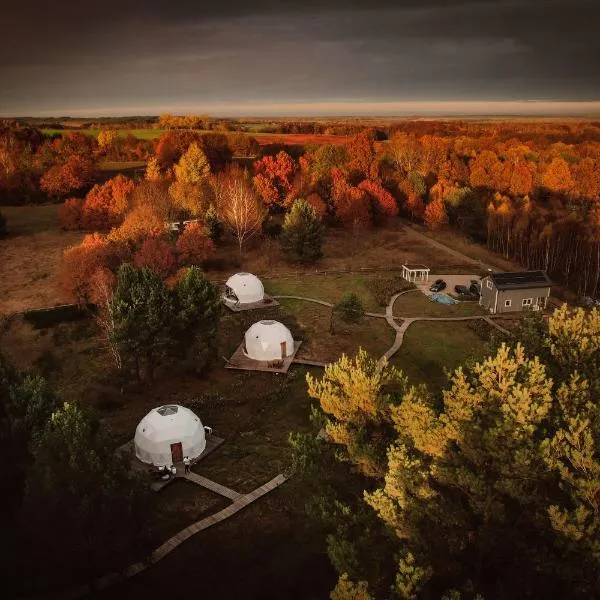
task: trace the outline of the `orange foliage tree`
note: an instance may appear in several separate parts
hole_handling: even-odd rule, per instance
[[[275,156],[266,156],[254,163],[254,167],[255,175],[253,179],[254,186],[259,195],[267,208],[272,209],[282,208],[286,199],[292,190],[294,181],[294,175],[296,170],[296,166],[292,158],[285,151],[281,151]]]
[[[346,144],[346,149],[349,157],[349,161],[347,167],[351,174],[361,179],[365,179],[369,175],[371,167],[375,157],[374,145],[371,137],[368,132],[364,131],[352,137]]]
[[[400,194],[403,198],[403,210],[414,220],[419,220],[423,218],[425,209],[425,205],[421,194],[416,191],[415,187],[411,181],[407,179],[403,179],[398,186]]]
[[[83,188],[91,182],[93,174],[93,165],[90,160],[77,156],[70,156],[64,164],[53,166],[40,178],[40,188],[50,196],[59,197]]]
[[[164,221],[155,209],[151,205],[143,204],[135,207],[127,214],[121,226],[111,231],[108,237],[112,240],[124,242],[128,242],[134,245],[139,245],[146,237],[159,237],[165,234],[166,229],[166,225]]]
[[[496,154],[489,150],[485,150],[470,162],[470,183],[473,188],[481,187],[493,189],[496,189],[496,183],[498,179],[498,175],[501,168],[501,164]]]
[[[567,193],[573,186],[573,179],[572,179],[568,163],[563,158],[554,158],[544,172],[542,181],[544,186],[545,187],[554,192],[561,193]]]
[[[448,224],[448,218],[443,200],[438,198],[427,204],[424,213],[424,220],[426,225],[429,229],[436,230],[440,229]]]
[[[82,210],[81,224],[84,229],[105,231],[119,224],[128,208],[131,195],[135,187],[134,182],[122,175],[118,175],[103,184],[94,186],[87,194]]]
[[[58,209],[58,213],[59,221],[62,227],[67,230],[76,230],[82,228],[82,216],[83,200],[76,198],[68,198]]]
[[[117,269],[120,264],[128,258],[129,254],[125,246],[98,233],[85,236],[81,244],[66,249],[59,270],[59,281],[62,289],[81,306],[93,300],[93,276],[98,269],[105,268],[113,271]]]
[[[327,212],[327,206],[319,194],[314,192],[307,195],[306,200],[314,209],[317,215],[322,219],[326,216]]]
[[[155,237],[150,237],[143,241],[139,249],[134,256],[133,263],[137,268],[148,267],[154,271],[163,278],[165,278],[174,272],[177,262],[171,245],[159,238]]]
[[[186,225],[185,229],[178,239],[176,245],[177,251],[179,255],[179,261],[180,265],[197,265],[214,256],[215,248],[213,241],[207,236],[205,231],[201,224],[192,222]]]
[[[361,228],[370,226],[372,223],[372,214],[370,198],[364,190],[350,185],[346,180],[342,172],[338,169],[334,168],[331,173],[333,181],[332,188],[332,199],[336,217],[345,227]]]
[[[371,203],[373,218],[377,224],[384,223],[387,219],[398,216],[398,206],[394,197],[378,182],[370,180],[364,180],[359,184],[358,188],[364,191],[367,195]]]

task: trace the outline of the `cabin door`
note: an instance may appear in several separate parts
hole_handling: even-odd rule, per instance
[[[281,342],[281,358],[284,359],[287,355],[287,345],[286,341],[282,341],[284,342]]]
[[[172,460],[173,464],[183,461],[183,457],[182,442],[177,443],[171,444],[171,452]]]

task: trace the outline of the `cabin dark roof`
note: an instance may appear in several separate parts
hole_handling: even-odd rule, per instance
[[[511,272],[491,273],[490,276],[495,285],[498,290],[504,290],[538,288],[550,287],[552,283],[545,272],[540,270],[540,271]]]

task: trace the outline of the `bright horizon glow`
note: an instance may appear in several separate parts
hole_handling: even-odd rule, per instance
[[[220,102],[196,104],[185,104],[99,107],[80,109],[68,107],[10,115],[2,113],[1,117],[61,117],[98,118],[103,117],[157,115],[162,113],[206,115],[221,117],[282,117],[349,116],[446,117],[501,116],[596,117],[600,116],[600,101],[562,101],[540,100],[494,101],[332,101],[296,102],[246,102],[242,103]]]

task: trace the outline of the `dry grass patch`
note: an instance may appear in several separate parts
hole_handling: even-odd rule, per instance
[[[0,277],[3,293],[0,299],[0,312],[9,313],[19,312],[29,309],[55,305],[70,301],[67,295],[60,289],[57,277],[58,269],[64,250],[68,247],[81,241],[83,234],[76,232],[65,232],[59,229],[56,204],[40,206],[2,207],[1,211],[8,219],[9,237],[0,241]]]

